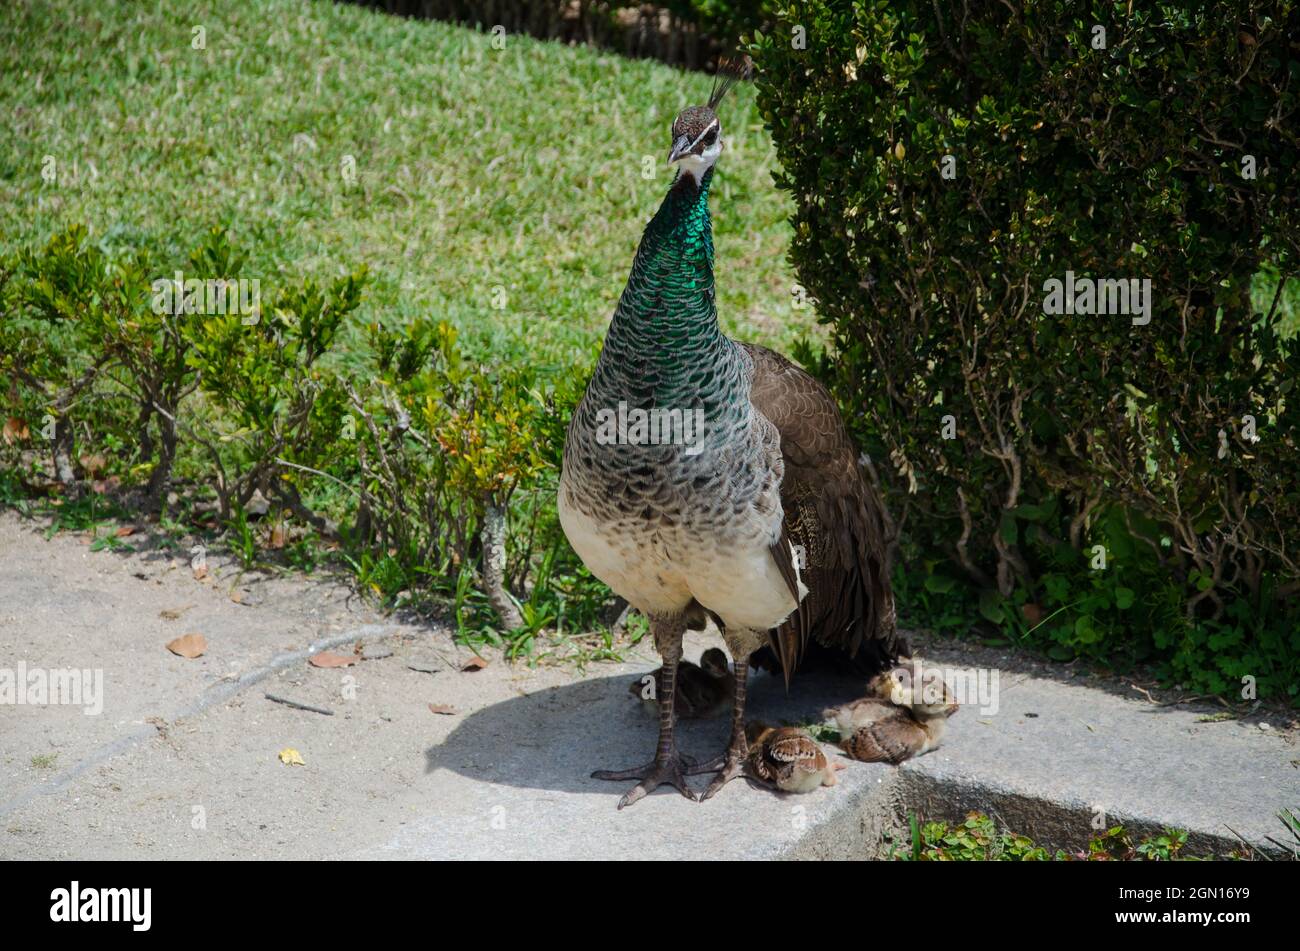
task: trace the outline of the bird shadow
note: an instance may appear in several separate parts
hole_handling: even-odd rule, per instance
[[[446,769],[473,779],[529,789],[574,792],[617,791],[619,784],[589,778],[594,769],[628,769],[651,760],[657,736],[657,720],[650,706],[629,694],[629,685],[645,675],[640,673],[582,680],[506,700],[467,715],[443,741],[426,750],[426,773]],[[864,695],[863,678],[828,672],[799,672],[787,696],[782,678],[760,671],[750,674],[745,718],[778,725],[820,722],[822,710]],[[677,722],[677,745],[685,755],[704,761],[724,752],[728,739],[730,716]]]

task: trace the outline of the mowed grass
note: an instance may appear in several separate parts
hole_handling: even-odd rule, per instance
[[[361,318],[401,321],[423,316],[454,321],[471,343],[501,359],[530,359],[562,369],[600,338],[624,284],[641,231],[669,185],[669,127],[677,110],[708,97],[709,77],[582,48],[510,36],[498,51],[487,34],[439,23],[402,20],[344,4],[290,0],[234,0],[104,4],[101,0],[7,0],[0,21],[0,106],[10,133],[0,139],[0,246],[9,251],[81,221],[110,252],[150,243],[185,252],[209,226],[224,227],[250,254],[249,276],[260,276],[264,298],[284,279],[327,278],[365,262],[375,278]],[[794,275],[786,260],[789,204],[772,184],[773,152],[747,88],[739,88],[722,111],[727,145],[713,194],[719,312],[728,333],[784,348],[813,327],[812,311],[791,308]],[[194,49],[199,27],[206,49]]]

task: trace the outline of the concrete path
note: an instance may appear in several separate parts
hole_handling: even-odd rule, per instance
[[[666,858],[867,857],[884,854],[909,811],[934,819],[978,808],[1050,845],[1077,846],[1091,834],[1094,816],[1147,829],[1170,823],[1194,831],[1197,847],[1224,850],[1236,842],[1228,827],[1253,841],[1282,834],[1276,811],[1300,806],[1300,752],[1287,722],[1201,722],[1214,708],[1158,707],[1115,681],[1082,686],[1086,678],[987,651],[935,643],[925,653],[938,663],[999,669],[998,710],[962,709],[943,748],[901,768],[850,763],[837,786],[791,798],[733,783],[707,804],[692,804],[667,789],[620,813],[614,806],[624,787],[587,778],[592,768],[623,768],[647,759],[653,745],[655,721],[627,692],[628,682],[658,664],[646,645],[630,649],[626,664],[510,666],[494,655],[483,670],[463,670],[471,655],[442,630],[377,616],[338,583],[241,571],[209,554],[207,576],[195,578],[186,550],[162,551],[143,531],[127,538],[137,553],[89,552],[88,539],[66,533],[44,541],[41,525],[0,514],[0,668],[103,670],[102,713],[71,706],[0,705],[0,858]],[[751,686],[751,712],[764,720],[803,720],[861,690],[853,678],[802,675],[787,698],[778,680],[761,674]],[[685,722],[682,741],[686,753],[705,757],[722,749],[725,723]],[[348,655],[361,643],[366,660],[342,669],[316,669],[305,658],[327,646]],[[189,631],[205,635],[209,652],[189,661],[165,650],[165,643]],[[268,701],[266,692],[334,711],[329,717]],[[693,658],[714,639],[700,635],[687,645]],[[306,765],[284,765],[278,755],[291,747]],[[429,704],[454,708],[450,715],[432,713]]]

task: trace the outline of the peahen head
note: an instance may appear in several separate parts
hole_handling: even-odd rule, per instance
[[[672,133],[673,143],[668,159],[669,163],[678,163],[684,174],[690,174],[699,182],[706,171],[714,165],[723,150],[723,141],[720,121],[710,105],[690,107],[680,113],[673,124]]]
[[[723,152],[723,137],[721,124],[715,110],[726,93],[745,70],[745,65],[738,67],[724,64],[715,80],[714,88],[706,104],[688,107],[677,116],[672,126],[672,145],[668,159],[669,164],[677,163],[684,174],[691,174],[698,184]]]

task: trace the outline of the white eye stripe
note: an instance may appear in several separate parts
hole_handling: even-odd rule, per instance
[[[690,144],[688,148],[693,149],[695,145],[699,144],[709,133],[720,130],[720,121],[716,119],[699,134]]]

